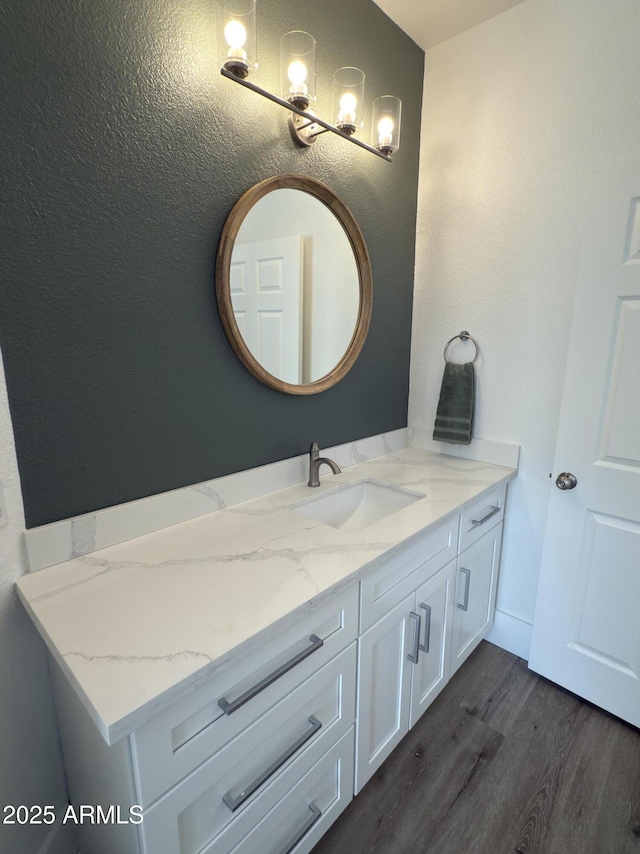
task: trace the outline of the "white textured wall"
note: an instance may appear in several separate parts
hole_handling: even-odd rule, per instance
[[[66,805],[67,795],[44,646],[14,593],[14,583],[26,569],[22,551],[21,535],[24,530],[23,508],[2,362],[0,357],[0,471],[10,523],[0,530],[0,811],[6,805],[53,805],[58,813]],[[38,854],[46,852],[72,854],[76,849],[71,840],[72,825],[57,834],[56,842],[47,843],[53,829],[45,826],[13,826],[0,824],[0,851],[4,854]]]
[[[584,212],[595,171],[638,158],[640,134],[640,2],[633,0],[531,0],[429,51],[426,56],[409,424],[432,429],[443,366],[442,349],[447,339],[466,328],[481,344],[482,356],[478,364],[477,437],[522,444],[520,475],[511,488],[497,608],[528,622],[532,620],[546,514]]]

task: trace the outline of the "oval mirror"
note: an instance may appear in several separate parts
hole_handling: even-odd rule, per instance
[[[264,180],[248,190],[235,205],[224,226],[216,260],[216,295],[224,329],[236,354],[253,375],[274,389],[295,394],[314,394],[337,383],[351,369],[361,350],[370,325],[372,302],[372,281],[369,257],[361,231],[349,210],[327,186],[307,176],[285,175]]]

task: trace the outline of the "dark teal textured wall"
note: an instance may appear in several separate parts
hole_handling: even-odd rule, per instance
[[[260,69],[254,81],[278,91],[280,34],[292,29],[306,29],[317,37],[318,111],[329,119],[332,71],[343,65],[358,65],[367,73],[367,102],[382,94],[398,94],[404,101],[402,148],[392,165],[328,133],[309,151],[294,146],[286,129],[286,111],[220,76],[216,59],[212,1],[186,0],[8,0],[0,26],[3,116],[0,137],[2,248],[0,276],[0,329],[28,526],[41,524],[303,453],[313,437],[325,446],[405,426],[407,410],[423,52],[369,0],[258,0]],[[231,206],[248,187],[268,176],[287,172],[306,173],[326,183],[343,198],[361,225],[371,256],[374,279],[373,321],[362,355],[349,375],[333,389],[310,397],[285,396],[260,384],[240,365],[225,338],[215,304],[213,270],[218,238]]]

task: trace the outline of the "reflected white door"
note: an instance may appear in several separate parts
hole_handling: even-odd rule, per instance
[[[302,237],[294,236],[241,244],[234,247],[230,273],[232,304],[237,325],[241,334],[254,357],[269,373],[289,383],[298,384],[302,382]]]
[[[553,476],[567,470],[577,477],[577,487],[565,491],[552,487],[551,492],[529,667],[633,724],[640,727],[640,164],[601,177],[585,226],[578,287],[576,296]]]

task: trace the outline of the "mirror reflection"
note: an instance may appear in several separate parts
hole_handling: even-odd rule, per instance
[[[255,360],[272,376],[292,385],[310,384],[329,374],[343,358],[352,341],[360,313],[360,284],[358,267],[351,242],[340,221],[321,200],[301,189],[273,189],[257,201],[247,213],[238,231],[232,250],[229,276],[232,309],[239,332]]]

